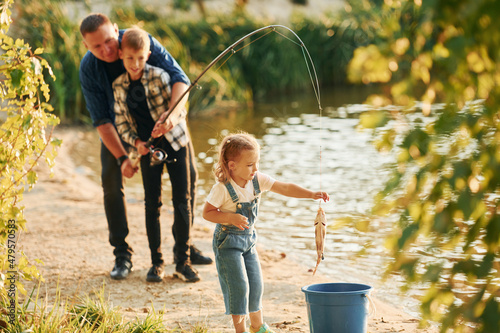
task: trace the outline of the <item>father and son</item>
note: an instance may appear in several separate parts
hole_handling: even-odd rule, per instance
[[[109,231],[109,241],[114,249],[115,264],[110,274],[111,278],[118,280],[127,278],[132,269],[132,247],[125,241],[129,232],[126,211],[123,182],[123,176],[130,178],[139,170],[128,157],[128,146],[135,147],[140,155],[141,170],[145,196],[146,229],[151,255],[152,266],[147,274],[146,280],[150,282],[161,282],[164,276],[164,261],[161,250],[160,211],[162,205],[161,192],[161,176],[166,165],[172,188],[172,201],[174,212],[173,225],[175,276],[187,282],[195,282],[200,280],[199,274],[193,266],[211,264],[213,259],[202,254],[191,242],[190,234],[194,219],[195,197],[197,177],[193,147],[186,123],[186,105],[190,81],[178,63],[158,41],[141,29],[135,28],[120,30],[104,14],[90,14],[82,22],[79,28],[87,51],[80,64],[80,82],[90,116],[101,140],[102,185],[104,196],[104,205]],[[175,163],[164,162],[150,167],[150,154],[146,143],[150,137],[158,138],[154,141],[155,148],[162,148]],[[179,97],[183,97],[173,110],[168,110]]]

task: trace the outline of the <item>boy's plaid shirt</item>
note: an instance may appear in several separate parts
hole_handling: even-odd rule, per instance
[[[144,86],[148,108],[154,121],[159,119],[160,115],[167,111],[171,93],[170,78],[167,72],[157,67],[146,64],[141,78],[141,82]],[[135,120],[130,112],[126,101],[130,83],[128,73],[124,73],[117,78],[113,83],[113,91],[115,100],[114,109],[116,116],[115,122],[118,132],[123,140],[135,147],[135,141],[140,138],[137,133],[137,126]],[[175,151],[187,145],[189,138],[186,120],[187,111],[185,108],[176,119],[171,119],[174,125],[173,129],[164,135]]]

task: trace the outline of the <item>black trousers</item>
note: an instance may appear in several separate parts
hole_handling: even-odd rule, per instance
[[[194,151],[191,143],[175,152],[166,139],[162,139],[154,146],[164,150],[168,155],[167,161],[155,166],[150,165],[150,154],[141,157],[141,168],[145,197],[146,228],[151,254],[152,264],[162,264],[161,239],[160,211],[162,204],[162,176],[165,166],[169,175],[172,191],[172,203],[174,210],[174,217],[172,231],[174,242],[174,255],[179,263],[183,263],[190,258],[190,233],[194,218],[195,196],[198,175],[195,164]],[[169,160],[175,160],[175,162],[166,162]]]
[[[161,190],[161,178],[166,164],[172,187],[172,201],[174,209],[174,220],[172,228],[172,232],[174,239],[174,254],[180,264],[189,259],[190,232],[194,219],[194,212],[198,174],[196,169],[193,146],[191,142],[185,147],[175,152],[164,138],[157,146],[167,152],[169,160],[176,159],[173,163],[164,163],[150,168],[150,158],[149,154],[141,158],[141,170],[145,195],[146,227],[150,250],[152,263],[157,264],[163,263],[161,246],[160,209],[162,205]],[[126,241],[129,232],[127,217],[122,174],[115,158],[103,143],[101,145],[101,163],[102,167],[101,178],[104,196],[104,205],[109,231],[109,242],[114,248],[113,252],[116,258],[124,258],[131,260],[133,251]]]
[[[101,164],[102,168],[101,175],[101,179],[104,197],[104,207],[108,225],[109,235],[109,242],[114,248],[113,252],[116,258],[124,258],[130,260],[133,253],[132,249],[125,240],[129,232],[127,218],[123,183],[123,179],[120,168],[117,164],[117,160],[111,153],[103,143],[101,143]]]

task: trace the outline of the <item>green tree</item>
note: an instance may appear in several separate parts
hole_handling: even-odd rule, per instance
[[[0,5],[0,42],[2,50],[0,57],[0,120],[0,199],[0,286],[0,301],[11,301],[13,296],[6,292],[25,292],[22,280],[40,277],[38,270],[19,250],[16,243],[20,232],[26,228],[26,224],[21,203],[24,191],[32,188],[37,181],[37,173],[35,167],[44,160],[51,169],[56,155],[56,148],[61,142],[51,137],[52,129],[48,135],[47,130],[58,124],[58,118],[51,114],[52,107],[48,103],[50,97],[48,84],[44,80],[44,72],[52,72],[46,60],[41,57],[43,49],[39,48],[33,51],[23,40],[10,38],[7,34],[11,21],[10,7],[14,0],[7,0]]]
[[[396,158],[391,178],[376,198],[374,212],[381,215],[393,214],[398,222],[388,243],[393,255],[388,272],[400,272],[405,278],[407,288],[417,284],[425,286],[426,292],[421,301],[423,319],[441,322],[441,331],[462,332],[472,328],[475,332],[500,332],[500,233],[499,198],[500,190],[500,5],[495,0],[398,0],[370,1],[364,0],[353,3],[351,19],[370,33],[373,43],[357,49],[348,69],[351,81],[367,83],[378,82],[384,85],[383,93],[368,98],[373,110],[363,115],[360,121],[361,126],[375,130],[374,143],[379,150],[393,152]]]

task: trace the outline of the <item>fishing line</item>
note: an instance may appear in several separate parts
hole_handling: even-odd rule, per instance
[[[232,56],[241,50],[249,46],[257,41],[262,38],[273,32],[272,30],[268,32],[259,37],[247,44],[236,50],[233,49],[229,57],[227,57],[227,59],[223,61],[223,63],[214,70],[217,71],[232,57]]]
[[[196,77],[186,91],[182,94],[171,108],[163,122],[165,121],[180,102],[195,86],[199,87],[198,82],[201,77],[214,65],[225,56],[229,53],[231,54],[216,68],[216,71],[220,69],[233,55],[271,33],[274,32],[289,41],[300,47],[302,52],[308,73],[318,106],[319,110],[319,141],[320,145],[319,158],[320,192],[322,189],[322,139],[321,135],[322,131],[322,111],[320,89],[318,77],[310,54],[306,46],[297,34],[291,29],[282,25],[271,25],[257,29],[244,36],[231,45],[227,48],[215,58],[212,61],[201,73],[198,77]],[[248,38],[258,33],[269,29],[269,31],[241,47],[237,49],[234,49],[236,46]],[[277,28],[281,28],[286,30],[293,34],[294,36],[300,43],[278,31]],[[146,146],[151,146],[155,138],[150,137],[146,143]],[[164,138],[163,134],[160,139]]]

